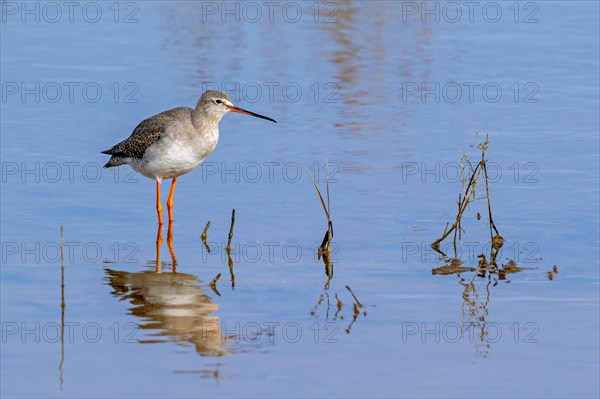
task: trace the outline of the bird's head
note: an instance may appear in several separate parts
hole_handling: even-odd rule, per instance
[[[228,95],[222,92],[213,90],[207,90],[202,96],[199,101],[197,108],[201,108],[207,115],[221,119],[226,114],[230,112],[235,112],[252,116],[268,120],[276,123],[275,120],[265,116],[251,112],[235,106],[234,105]]]

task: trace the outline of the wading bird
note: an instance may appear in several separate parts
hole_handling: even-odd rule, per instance
[[[160,199],[160,187],[163,179],[172,179],[167,205],[169,222],[172,221],[173,198],[177,177],[187,173],[199,166],[202,162],[216,147],[219,136],[218,125],[223,116],[230,112],[236,112],[276,122],[275,120],[234,106],[230,98],[224,92],[209,90],[202,95],[194,109],[187,107],[180,107],[165,111],[144,120],[136,127],[128,138],[102,153],[111,155],[110,160],[103,167],[108,168],[127,164],[140,174],[156,181],[156,207],[159,225],[162,225],[162,207]]]

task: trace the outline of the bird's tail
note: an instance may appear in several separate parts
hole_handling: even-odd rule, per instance
[[[112,155],[110,159],[104,166],[104,168],[107,168],[114,167],[126,164],[124,160],[124,158],[114,155],[111,154],[112,150],[101,151],[104,154]]]
[[[126,163],[123,159],[123,158],[113,156],[103,167],[106,168],[117,167],[115,166],[125,165]]]

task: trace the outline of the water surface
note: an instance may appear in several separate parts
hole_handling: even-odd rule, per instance
[[[595,397],[599,395],[598,237],[599,217],[598,4],[594,2],[533,2],[513,4],[499,2],[502,14],[498,21],[477,9],[470,23],[466,8],[458,20],[439,3],[439,21],[406,2],[336,2],[319,4],[319,15],[310,3],[289,3],[272,14],[259,2],[260,19],[246,5],[227,14],[220,2],[118,2],[119,15],[104,2],[98,22],[77,8],[71,22],[66,8],[57,20],[39,3],[39,24],[19,8],[2,9],[2,238],[1,297],[2,323],[1,392],[4,397],[326,396]],[[167,244],[167,226],[158,255],[153,182],[126,169],[103,170],[103,151],[127,136],[141,119],[175,106],[193,106],[205,88],[225,89],[240,106],[277,119],[277,125],[235,114],[223,118],[219,146],[202,167],[178,180],[172,242],[175,264]],[[455,173],[463,152],[478,160],[476,133],[491,140],[486,155],[495,168],[490,190],[495,222],[506,241],[500,261],[511,259],[527,270],[506,276],[431,275],[443,263],[429,247],[455,215],[461,184]],[[467,212],[459,255],[471,267],[489,242],[486,201],[480,200]],[[324,191],[326,164],[329,160],[334,274],[329,282],[316,252],[326,228],[326,219],[303,164]],[[64,226],[65,256],[64,313],[61,305],[60,226]],[[230,261],[226,251],[232,209],[237,210]],[[208,254],[199,235],[209,219]],[[292,7],[299,7],[303,14],[297,22]]]

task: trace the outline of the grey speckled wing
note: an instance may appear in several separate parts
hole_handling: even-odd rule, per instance
[[[158,140],[164,132],[169,123],[174,120],[180,111],[187,110],[186,106],[168,110],[148,118],[139,123],[128,138],[102,153],[112,155],[111,159],[103,166],[107,168],[126,164],[124,158],[143,158],[146,149]]]

